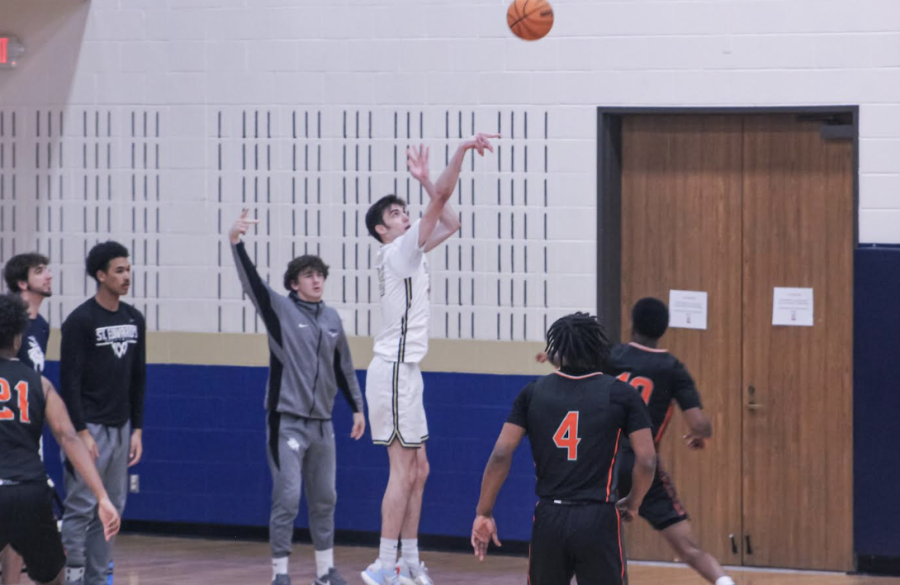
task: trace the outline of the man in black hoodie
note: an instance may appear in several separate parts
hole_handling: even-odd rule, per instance
[[[328,267],[318,256],[306,255],[293,259],[284,274],[284,286],[290,293],[286,296],[275,292],[261,279],[240,238],[258,220],[248,219],[249,210],[245,209],[228,233],[236,266],[244,291],[254,304],[267,329],[270,354],[270,369],[265,402],[267,415],[268,458],[273,480],[272,508],[270,518],[270,544],[272,549],[273,585],[290,585],[288,566],[294,522],[299,510],[301,480],[305,481],[311,534],[315,550],[317,585],[345,585],[346,581],[335,570],[333,557],[336,455],[331,416],[337,389],[341,389],[353,412],[352,439],[361,439],[365,430],[363,401],[341,320],[337,312],[322,302]]]

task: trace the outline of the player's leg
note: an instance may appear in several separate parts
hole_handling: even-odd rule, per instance
[[[311,421],[307,427],[307,437],[308,445],[303,462],[305,489],[309,514],[309,527],[315,552],[317,578],[313,585],[344,585],[346,582],[335,569],[333,548],[334,544],[334,513],[337,497],[335,484],[336,464],[336,456],[333,425],[330,421]]]
[[[409,499],[416,481],[416,471],[417,449],[404,447],[395,439],[387,448],[390,466],[389,478],[382,502],[382,525],[379,557],[361,575],[364,582],[368,585],[381,585],[397,583],[397,557],[398,541],[405,517]]]
[[[732,585],[733,581],[729,579],[721,566],[713,556],[700,548],[689,521],[685,520],[672,525],[662,530],[661,533],[666,540],[680,558],[708,581],[717,585]]]
[[[419,560],[418,543],[418,533],[424,490],[430,470],[425,443],[428,437],[427,421],[423,400],[424,383],[418,364],[400,364],[404,371],[402,391],[398,397],[398,405],[399,419],[398,424],[399,434],[406,444],[417,444],[421,446],[416,455],[416,480],[407,506],[405,519],[401,532],[401,559],[399,563],[401,585],[434,585],[424,564]]]
[[[33,484],[13,487],[17,495],[12,527],[15,532],[9,543],[21,554],[27,567],[28,576],[34,583],[62,584],[66,559],[52,508],[52,494],[47,484]]]
[[[694,535],[687,515],[681,504],[674,486],[669,475],[660,464],[650,489],[641,506],[640,515],[648,521],[655,530],[659,531],[680,558],[708,581],[717,585],[734,585],[732,581],[713,557],[701,549]]]
[[[534,514],[534,521],[529,552],[528,576],[530,585],[557,585],[570,583],[573,574],[573,570],[568,559],[566,525],[570,506],[547,504],[542,502],[537,505]]]
[[[307,447],[304,435],[304,422],[298,418],[278,413],[267,413],[267,457],[273,481],[269,539],[272,554],[273,584],[282,585],[289,584],[288,559],[291,553],[295,519],[299,511],[302,479],[302,460]]]
[[[96,431],[92,430],[100,456],[96,462],[98,471],[110,500],[121,516],[124,512],[128,486],[128,465],[130,445],[130,425],[126,423],[122,428],[98,426]],[[106,541],[102,524],[95,510],[85,538],[85,585],[107,585],[109,562],[114,540]]]
[[[81,476],[67,460],[64,452],[60,452],[64,470],[64,481],[66,489],[65,508],[61,529],[62,541],[66,554],[66,571],[65,582],[70,585],[84,585],[87,557],[86,552],[88,532],[97,515],[97,500]],[[87,429],[99,446],[104,427],[88,422]],[[102,480],[103,476],[102,463],[100,459],[94,461]]]
[[[625,580],[625,561],[619,514],[612,504],[595,504],[573,508],[567,533],[570,543],[570,549],[575,560],[575,574],[579,585],[620,585]]]
[[[407,506],[405,519],[401,531],[401,545],[400,580],[402,585],[432,585],[433,583],[423,562],[419,560],[418,541],[418,531],[425,485],[430,471],[425,444],[423,443],[416,455],[416,480]]]
[[[6,546],[0,553],[0,572],[2,572],[2,585],[18,585],[20,582],[20,576],[22,572],[23,564],[23,558],[14,550],[10,546]]]
[[[374,443],[387,446],[389,464],[389,477],[382,501],[382,525],[379,557],[360,576],[369,585],[378,585],[397,582],[396,567],[398,543],[410,495],[416,481],[416,449],[404,447],[398,433],[398,400],[402,382],[401,377],[404,371],[400,363],[387,361],[376,356],[369,365],[366,379],[365,396],[369,412],[370,428]]]

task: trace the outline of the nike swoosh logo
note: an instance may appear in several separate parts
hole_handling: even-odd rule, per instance
[[[301,324],[303,323],[299,324],[298,325],[299,328],[305,328],[309,326],[306,324]]]

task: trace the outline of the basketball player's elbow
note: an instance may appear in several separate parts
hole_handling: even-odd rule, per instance
[[[72,445],[75,445],[80,440],[73,426],[70,424],[68,425],[51,425],[51,429],[60,448],[67,454]]]
[[[647,474],[654,475],[657,465],[657,456],[655,451],[647,452],[641,454],[635,453],[635,467]]]
[[[504,446],[498,445],[497,444],[491,454],[488,463],[488,468],[500,469],[507,468],[511,465],[512,451]]]

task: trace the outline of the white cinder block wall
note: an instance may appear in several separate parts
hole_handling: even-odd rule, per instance
[[[506,0],[91,0],[0,0],[1,32],[19,35],[29,49],[17,70],[0,72],[0,260],[33,247],[51,254],[59,285],[47,312],[54,326],[91,291],[81,268],[86,248],[110,236],[130,246],[136,268],[134,299],[153,329],[195,331],[260,331],[260,324],[241,295],[222,233],[245,205],[264,221],[248,241],[263,274],[277,287],[287,260],[304,251],[320,253],[332,267],[326,299],[340,309],[351,334],[368,335],[377,327],[376,285],[371,267],[375,247],[361,220],[370,202],[390,191],[409,198],[414,212],[421,210],[422,195],[405,173],[404,148],[422,142],[430,147],[435,177],[458,140],[476,130],[503,133],[495,154],[466,164],[453,204],[463,217],[463,233],[431,256],[434,337],[516,340],[541,339],[546,322],[567,311],[595,308],[596,174],[596,106],[736,106],[859,105],[861,109],[859,232],[862,243],[900,243],[900,3],[895,0],[691,0],[554,1],[556,26],[548,38],[531,44],[512,37],[506,26]]]

